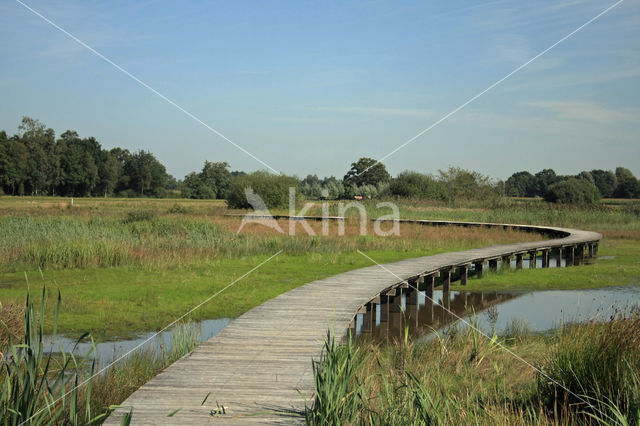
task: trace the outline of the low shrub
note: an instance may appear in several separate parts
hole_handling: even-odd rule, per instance
[[[246,175],[237,176],[231,185],[227,197],[228,206],[232,208],[247,209],[251,207],[245,191],[248,188],[260,197],[264,202],[267,208],[287,208],[289,204],[289,188],[293,188],[296,192],[296,199],[298,199],[300,194],[300,183],[298,179],[294,177],[283,175],[275,175],[263,171],[259,171]]]
[[[555,203],[570,204],[592,204],[596,202],[600,199],[600,193],[595,185],[583,179],[569,178],[569,179],[561,181],[549,186],[544,198],[547,201]]]
[[[126,224],[138,222],[145,222],[145,221],[149,222],[153,221],[157,219],[157,212],[150,210],[138,210],[134,211],[128,212],[122,222]]]
[[[449,199],[445,185],[431,176],[415,172],[406,171],[401,173],[395,178],[391,180],[389,187],[389,191],[391,195],[401,197],[430,199],[434,200],[445,201]]]

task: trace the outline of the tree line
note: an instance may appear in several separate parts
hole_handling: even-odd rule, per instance
[[[0,131],[0,191],[6,194],[17,195],[109,196],[114,195],[127,197],[136,196],[165,196],[166,190],[176,186],[175,179],[168,175],[164,166],[150,152],[142,150],[135,152],[120,148],[104,149],[94,137],[80,138],[76,131],[67,130],[56,139],[55,132],[36,119],[24,117],[19,127],[19,134],[9,137],[5,131]]]
[[[312,199],[338,199],[375,198],[384,196],[449,201],[460,199],[487,199],[504,196],[521,197],[543,197],[550,202],[579,203],[590,203],[602,198],[640,198],[640,183],[630,170],[620,166],[614,171],[596,169],[569,176],[557,175],[553,169],[545,169],[535,174],[525,171],[515,173],[505,181],[496,181],[478,172],[452,167],[434,174],[405,171],[392,178],[384,165],[371,158],[361,158],[353,163],[341,179],[333,176],[321,178],[311,174],[302,179],[292,176],[276,176],[262,171],[250,173],[231,171],[227,162],[205,162],[201,170],[187,174],[182,180],[177,180],[166,172],[166,168],[150,152],[142,150],[134,152],[122,148],[104,149],[94,137],[81,138],[76,131],[67,130],[57,138],[54,131],[35,119],[24,117],[19,127],[19,133],[9,137],[5,131],[0,131],[0,194],[23,195],[112,196],[128,197],[143,196],[161,197],[171,194],[188,198],[211,199],[226,199],[231,207],[248,207],[244,189],[251,186],[263,198],[269,207],[284,206],[288,203],[288,188],[292,186],[304,197]]]
[[[553,169],[545,169],[535,174],[525,171],[515,173],[505,181],[506,195],[518,197],[548,197],[549,191],[555,184],[557,188],[560,183],[565,182],[562,186],[567,186],[567,182],[574,186],[579,185],[586,185],[580,182],[585,182],[590,187],[595,187],[598,197],[605,198],[640,198],[640,182],[629,169],[622,167],[617,167],[615,171],[598,169],[583,171],[576,175],[557,175]]]

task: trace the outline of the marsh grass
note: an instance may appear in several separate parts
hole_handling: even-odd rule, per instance
[[[546,334],[531,334],[520,324],[514,324],[489,339],[479,337],[477,332],[467,327],[455,326],[426,343],[416,344],[408,341],[386,346],[369,343],[336,345],[329,336],[322,357],[314,368],[316,383],[315,399],[307,414],[307,423],[315,424],[368,424],[542,424],[559,425],[582,424],[638,424],[639,388],[637,360],[639,351],[637,313],[616,316],[604,324],[592,323],[574,324]],[[508,345],[510,349],[541,369],[550,377],[580,395],[577,401],[570,399],[564,390],[499,348],[497,344]]]
[[[152,210],[134,209],[113,217],[96,213],[87,217],[63,214],[41,215],[18,215],[0,216],[0,268],[6,271],[37,269],[58,269],[125,266],[159,267],[191,265],[217,259],[223,259],[270,254],[279,249],[290,255],[322,254],[384,249],[405,251],[421,249],[427,251],[455,243],[459,246],[479,245],[484,241],[497,242],[510,242],[535,238],[531,235],[512,231],[453,229],[438,229],[416,225],[402,225],[399,237],[376,237],[370,224],[367,236],[359,235],[359,222],[351,220],[344,227],[344,236],[338,235],[338,225],[332,222],[329,236],[322,235],[321,223],[310,223],[316,236],[307,235],[299,223],[295,223],[297,232],[295,236],[283,235],[261,225],[249,225],[238,235],[241,219],[204,215],[184,217],[180,214],[160,214]],[[281,228],[288,230],[290,222],[281,220]]]
[[[640,408],[640,311],[636,308],[630,314],[619,312],[613,314],[610,321],[604,324],[592,322],[588,324],[572,324],[558,334],[558,341],[541,367],[546,376],[539,375],[538,386],[542,399],[548,407],[566,403],[587,412],[602,416],[602,412],[606,412],[613,407],[633,424],[637,424],[640,420],[638,416]]]
[[[24,321],[24,306],[13,303],[8,303],[4,304],[0,303],[0,349],[0,361],[3,357],[3,350],[8,347],[11,341],[16,342],[23,333]]]
[[[42,294],[39,313],[29,297],[24,308],[23,333],[19,341],[15,342],[10,335],[0,347],[0,351],[5,354],[1,359],[0,379],[2,383],[0,390],[0,425],[47,425],[51,424],[82,425],[99,424],[123,401],[133,392],[169,365],[194,349],[199,337],[195,328],[189,322],[178,325],[174,331],[172,348],[161,348],[159,352],[144,350],[135,352],[126,359],[114,365],[95,377],[97,366],[90,358],[93,350],[86,354],[84,358],[78,357],[75,352],[45,353],[43,343],[46,296]],[[54,325],[60,311],[61,297],[59,293],[55,314]],[[78,341],[90,339],[90,335],[83,335]],[[125,416],[122,425],[131,420]]]
[[[17,425],[27,423],[31,425],[62,423],[74,425],[85,424],[94,424],[104,419],[106,413],[96,415],[92,412],[90,403],[85,403],[85,410],[79,410],[79,393],[77,385],[84,367],[83,362],[70,353],[63,353],[58,357],[45,353],[43,348],[45,304],[43,295],[38,319],[36,311],[28,296],[25,309],[24,334],[21,342],[15,344],[10,340],[5,349],[5,355],[2,361],[2,385],[0,389],[0,421],[5,425]],[[85,392],[89,401],[91,393],[91,383],[89,383]],[[60,295],[58,295],[58,304],[56,310],[57,318],[60,306]],[[92,364],[89,371],[93,373],[96,364]]]

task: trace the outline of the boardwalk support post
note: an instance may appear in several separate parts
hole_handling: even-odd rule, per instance
[[[459,265],[460,277],[460,284],[463,285],[467,285],[468,279],[468,272],[470,265],[470,264]]]
[[[510,269],[511,265],[511,263],[512,255],[504,255],[506,256],[502,256],[502,261],[501,268],[504,269]]]
[[[523,254],[521,253],[517,253],[516,256],[516,268],[517,270],[522,269],[523,263]]]
[[[497,259],[492,259],[490,260],[489,261],[489,269],[493,272],[497,271],[498,261]]]
[[[532,268],[530,269],[536,268],[536,260],[537,250],[531,250],[533,251],[529,251],[530,261],[529,267]]]
[[[452,268],[445,268],[440,271],[441,275],[443,279],[443,296],[442,294],[443,306],[449,310],[450,298],[450,288],[451,276]]]
[[[565,265],[566,267],[573,266],[575,261],[575,250],[574,246],[567,246],[565,249],[566,254]]]
[[[484,263],[487,261],[483,260],[481,261],[477,261],[473,263],[474,265],[474,269],[478,278],[482,278],[483,274]]]
[[[562,247],[558,247],[557,249],[556,256],[556,267],[560,268],[562,265]]]
[[[550,258],[550,249],[543,249],[542,252],[542,267],[545,268],[549,268]]]

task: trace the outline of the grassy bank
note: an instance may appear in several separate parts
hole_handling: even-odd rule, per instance
[[[313,367],[317,394],[307,418],[313,424],[598,424],[637,424],[640,419],[640,359],[639,355],[640,316],[637,311],[615,317],[607,324],[572,324],[543,335],[530,334],[520,323],[514,323],[500,333],[488,332],[490,339],[465,326],[454,327],[427,343],[419,344],[403,341],[397,345],[381,346],[371,344],[335,346],[329,339],[322,360]],[[533,366],[528,366],[507,351],[517,354]]]

